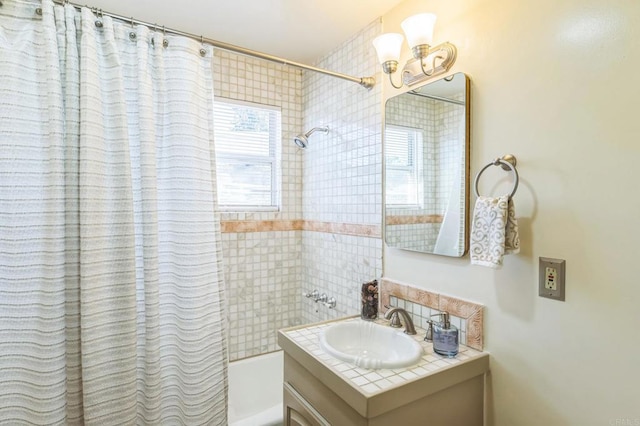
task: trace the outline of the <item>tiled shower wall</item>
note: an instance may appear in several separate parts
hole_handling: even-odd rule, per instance
[[[289,326],[358,313],[360,283],[380,277],[382,270],[382,242],[381,238],[382,198],[380,84],[369,91],[354,83],[314,73],[302,73],[297,70],[218,50],[214,58],[214,83],[216,96],[278,106],[282,112],[282,208],[280,212],[221,213],[223,249],[229,311],[229,353],[232,360],[277,350],[277,330]],[[370,41],[381,32],[381,23],[374,22],[315,64],[320,67],[356,76],[371,76],[379,69]],[[320,125],[330,126],[329,134],[316,133],[310,139],[307,150],[298,149],[291,141],[294,135]],[[338,300],[334,310],[301,295],[314,289]]]
[[[278,212],[222,213],[222,240],[228,312],[229,356],[231,361],[250,356],[277,350],[276,333],[278,329],[299,324],[301,305],[300,294],[302,230],[294,224],[302,215],[302,156],[290,139],[302,128],[301,72],[295,69],[223,51],[216,49],[214,57],[214,96],[240,100],[280,107],[282,116],[282,209]]]
[[[306,293],[315,289],[337,299],[336,309],[332,310],[309,299],[302,300],[302,318],[305,323],[359,313],[361,283],[379,277],[382,272],[382,242],[380,233],[382,217],[381,119],[381,83],[369,91],[353,83],[315,73],[304,72],[303,91],[304,130],[327,125],[331,128],[328,134],[317,133],[312,136],[308,147],[304,152],[302,207],[306,225],[302,235],[302,288]],[[381,33],[381,22],[375,21],[315,64],[320,67],[355,76],[370,76],[378,72],[379,66],[371,41]],[[332,230],[320,224],[333,224]]]

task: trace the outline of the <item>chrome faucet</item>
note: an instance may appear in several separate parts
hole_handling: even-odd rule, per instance
[[[385,314],[385,319],[391,319],[392,324],[394,321],[394,317],[402,316],[405,327],[405,333],[411,335],[417,334],[412,320],[408,313],[405,309],[397,307],[391,307]]]

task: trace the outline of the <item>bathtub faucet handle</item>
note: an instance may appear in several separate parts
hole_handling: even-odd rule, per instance
[[[304,293],[303,291],[303,296],[307,298],[311,298],[316,302],[320,299],[319,291],[316,289],[309,293]]]
[[[333,297],[332,297],[325,301],[323,301],[323,303],[326,307],[330,309],[334,309],[336,305],[336,299]]]

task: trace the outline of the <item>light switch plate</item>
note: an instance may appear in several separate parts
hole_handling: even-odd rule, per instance
[[[565,302],[565,279],[566,261],[561,259],[539,257],[539,296]]]

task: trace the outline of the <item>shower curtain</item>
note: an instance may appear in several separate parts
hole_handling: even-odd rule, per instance
[[[0,423],[15,424],[159,425],[164,424],[209,425],[226,424],[226,347],[224,322],[219,220],[216,205],[215,164],[212,146],[212,100],[211,51],[195,41],[94,15],[90,10],[24,0],[5,0],[0,8]]]

